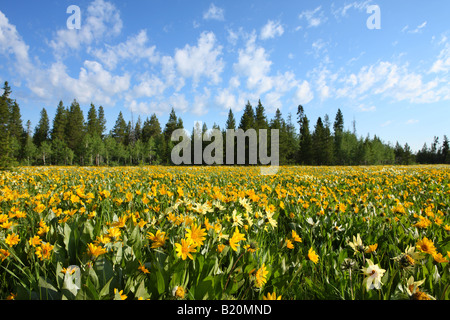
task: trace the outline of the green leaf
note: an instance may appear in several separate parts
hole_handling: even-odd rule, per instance
[[[160,271],[156,271],[157,287],[157,288],[159,295],[163,294],[165,290],[165,281],[163,276],[161,272]]]
[[[113,279],[112,277],[111,277],[108,282],[104,285],[99,294],[99,299],[102,299],[107,298],[112,290],[111,289],[111,283]]]
[[[213,285],[214,287],[214,278],[213,276],[209,276],[204,279],[200,281],[198,285],[195,288],[194,298],[197,300],[201,300],[211,298],[213,298],[214,294]]]
[[[59,300],[61,299],[61,295],[52,283],[48,279],[41,277],[40,276],[39,281],[40,299],[43,300]]]
[[[114,275],[114,272],[113,267],[110,261],[103,256],[100,256],[95,263],[94,267],[96,272],[98,276],[100,286],[104,286],[105,284],[111,280]]]
[[[138,298],[143,297],[141,298],[146,299],[150,298],[150,295],[147,290],[145,285],[145,281],[143,279],[139,284],[135,292],[135,297]]]

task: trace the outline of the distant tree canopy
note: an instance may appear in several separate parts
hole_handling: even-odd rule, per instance
[[[32,133],[30,120],[27,121],[24,128],[18,103],[11,96],[12,92],[9,83],[5,81],[0,99],[0,168],[6,168],[16,165],[139,165],[150,164],[171,165],[171,152],[177,142],[171,140],[172,133],[177,129],[184,129],[183,121],[172,108],[167,123],[162,127],[155,113],[143,120],[139,117],[136,122],[126,121],[121,111],[110,132],[106,132],[106,119],[103,107],[91,104],[85,118],[79,103],[74,99],[69,106],[65,106],[61,100],[57,106],[55,115],[52,121],[48,117],[47,111],[44,107]],[[261,131],[266,129],[270,140],[270,129],[279,129],[279,165],[358,165],[399,164],[406,165],[415,163],[426,164],[450,164],[450,149],[448,137],[444,135],[441,143],[436,136],[429,146],[425,143],[422,149],[414,154],[407,143],[403,146],[397,142],[394,146],[384,142],[377,136],[358,137],[353,126],[353,131],[344,129],[344,119],[342,111],[338,108],[333,123],[327,114],[311,123],[302,105],[297,107],[296,122],[299,128],[295,128],[291,113],[284,119],[281,111],[277,109],[272,119],[267,118],[264,106],[260,100],[255,108],[248,101],[238,122],[230,108],[222,132],[225,153],[225,137],[227,129],[255,130],[258,137]],[[189,138],[193,140],[196,134],[203,136],[208,133],[208,125],[204,122],[201,127],[192,128],[192,134]],[[245,139],[245,164],[250,164],[250,149],[248,139]],[[211,142],[204,141],[201,150],[205,151],[205,146]],[[220,130],[220,126],[214,123],[212,128]],[[195,156],[191,153],[192,161]]]

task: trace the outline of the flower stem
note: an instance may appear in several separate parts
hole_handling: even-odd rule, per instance
[[[229,275],[227,279],[227,281],[224,287],[223,291],[224,293],[226,289],[231,276],[232,272],[235,268],[237,263],[243,255],[244,255],[245,251],[241,253],[241,254],[236,261],[233,266],[231,270],[230,271]]]

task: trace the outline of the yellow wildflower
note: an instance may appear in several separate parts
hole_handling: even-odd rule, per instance
[[[46,260],[50,258],[52,250],[53,250],[54,246],[49,244],[50,243],[44,243],[37,247],[36,250],[36,254],[40,260]]]
[[[201,229],[201,227],[198,227],[197,224],[193,224],[190,228],[186,229],[187,232],[186,237],[187,239],[191,239],[194,245],[196,246],[200,246],[203,244],[203,240],[207,239],[206,238],[205,236],[206,234],[205,229]]]
[[[175,243],[176,250],[177,254],[177,256],[182,258],[185,261],[188,256],[193,261],[193,257],[191,253],[195,253],[196,252],[195,245],[191,239],[181,239],[181,244],[179,243]]]
[[[167,239],[166,233],[159,230],[157,230],[156,235],[150,232],[147,233],[147,238],[151,240],[152,242],[151,248],[156,249],[154,248],[158,248],[164,246],[165,242]]]
[[[277,297],[275,292],[271,293],[268,292],[266,296],[263,296],[263,300],[281,300],[281,297],[283,296],[280,295]]]
[[[267,281],[266,277],[268,273],[264,263],[263,263],[262,267],[258,269],[255,275],[255,287],[258,288],[262,288]]]
[[[315,252],[312,247],[311,247],[308,252],[308,258],[313,262],[316,264],[318,263],[319,259],[319,257]]]
[[[15,245],[20,242],[20,238],[17,234],[13,233],[12,234],[8,234],[8,235],[5,239],[5,243],[11,247]]]
[[[107,252],[106,249],[105,249],[100,246],[96,246],[95,244],[91,243],[89,243],[88,246],[88,253],[96,258],[101,255],[106,253]]]
[[[2,262],[10,255],[9,251],[4,249],[0,249],[0,258]]]

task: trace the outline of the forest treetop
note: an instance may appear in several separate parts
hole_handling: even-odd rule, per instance
[[[11,96],[11,88],[6,80],[3,87],[4,92],[0,99],[0,167],[4,168],[13,165],[129,165],[152,164],[171,165],[171,151],[175,144],[170,138],[173,131],[182,128],[194,133],[194,128],[185,128],[182,120],[172,107],[167,123],[162,126],[155,113],[143,120],[139,116],[136,122],[126,122],[121,111],[112,129],[107,133],[104,107],[91,104],[86,118],[76,98],[68,107],[60,100],[54,118],[50,121],[46,109],[42,108],[40,118],[33,131],[31,121],[27,120],[24,127],[19,105]],[[384,142],[377,136],[358,137],[353,122],[353,131],[344,130],[344,119],[341,110],[337,109],[333,124],[327,114],[318,118],[312,128],[303,105],[298,106],[295,121],[290,114],[284,119],[279,108],[272,119],[267,118],[263,104],[259,101],[255,108],[248,101],[239,122],[235,118],[231,108],[222,128],[215,122],[211,129],[219,129],[225,134],[226,129],[256,129],[279,129],[279,143],[280,165],[365,165],[388,164],[437,163],[450,163],[449,141],[445,134],[441,145],[437,136],[429,146],[425,143],[420,151],[414,154],[408,144],[401,146],[398,142],[394,145]],[[201,133],[206,133],[208,129],[207,123],[202,123]],[[295,127],[294,121],[300,126],[299,132]]]

